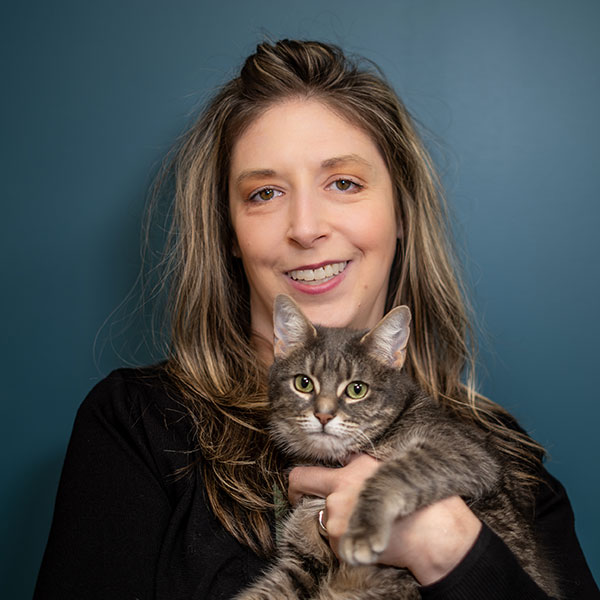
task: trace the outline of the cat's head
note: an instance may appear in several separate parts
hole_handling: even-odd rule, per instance
[[[331,462],[343,461],[350,453],[370,450],[373,444],[403,409],[410,383],[400,371],[405,359],[410,329],[410,310],[405,306],[394,308],[371,331],[356,331],[347,329],[313,326],[300,309],[288,296],[281,295],[276,298],[274,309],[274,346],[275,360],[269,374],[269,395],[271,403],[271,431],[274,439],[286,452],[304,460]]]

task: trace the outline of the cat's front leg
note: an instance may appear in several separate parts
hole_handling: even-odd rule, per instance
[[[482,448],[464,441],[460,451],[442,452],[436,448],[421,445],[408,451],[400,458],[384,463],[373,476],[365,482],[349,521],[348,529],[340,541],[339,552],[342,559],[352,565],[376,563],[380,555],[388,545],[394,521],[400,517],[407,516],[421,508],[448,497],[456,495],[477,498],[492,490],[497,483],[499,468],[495,460]]]
[[[339,555],[346,562],[352,565],[366,565],[376,563],[380,554],[388,546],[392,525],[398,514],[398,499],[395,494],[390,494],[388,490],[381,489],[380,483],[384,478],[372,476],[365,484],[349,521],[348,528],[339,543]]]

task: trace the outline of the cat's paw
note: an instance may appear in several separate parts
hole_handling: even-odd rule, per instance
[[[339,553],[341,558],[347,563],[353,565],[362,565],[375,564],[378,560],[379,556],[387,546],[389,541],[389,533],[384,531],[370,531],[350,530],[340,539],[339,546]]]

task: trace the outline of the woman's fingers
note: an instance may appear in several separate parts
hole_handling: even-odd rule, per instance
[[[333,469],[325,467],[316,466],[302,467],[295,467],[290,473],[288,482],[289,486],[288,493],[289,499],[292,505],[296,505],[303,495],[308,495],[326,498],[333,489],[336,477]]]
[[[346,488],[346,489],[329,495],[326,499],[326,506],[324,522],[329,535],[329,544],[337,556],[339,540],[347,530],[349,521],[358,497],[358,490],[355,492]]]
[[[352,455],[344,467],[337,468],[317,467],[296,467],[290,472],[288,493],[291,504],[296,504],[303,495],[310,495],[325,498],[326,506],[321,520],[327,531],[329,543],[333,551],[337,554],[339,541],[341,537],[347,530],[349,520],[365,480],[375,473],[379,466],[378,461],[367,455]]]
[[[379,463],[373,458],[367,455],[362,454],[352,456],[344,467],[334,468],[315,466],[294,468],[290,473],[288,494],[290,502],[295,505],[303,494],[326,498],[335,491],[349,488],[352,494],[357,495],[365,480],[377,470]]]

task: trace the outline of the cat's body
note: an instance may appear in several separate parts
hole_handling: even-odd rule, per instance
[[[555,583],[537,548],[526,514],[531,508],[529,497],[519,489],[509,464],[495,448],[493,438],[474,425],[468,425],[437,405],[402,370],[408,337],[410,314],[406,308],[395,309],[369,333],[340,329],[314,328],[289,298],[278,297],[275,315],[276,360],[270,372],[269,393],[272,406],[272,435],[280,447],[300,463],[340,466],[351,453],[365,452],[384,462],[364,486],[338,550],[343,560],[338,560],[321,534],[317,516],[325,500],[307,497],[293,510],[284,525],[278,543],[279,556],[273,567],[254,585],[238,596],[238,600],[310,599],[327,600],[374,600],[394,598],[413,600],[420,598],[416,582],[407,570],[375,565],[381,552],[386,548],[393,521],[441,499],[456,495],[463,497],[475,514],[503,539],[529,574],[545,591],[558,598]]]

